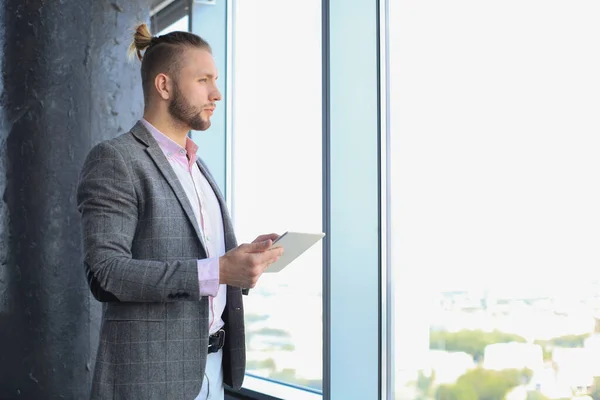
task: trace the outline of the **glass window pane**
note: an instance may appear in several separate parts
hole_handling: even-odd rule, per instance
[[[600,390],[598,358],[600,295],[598,266],[600,262],[600,187],[597,183],[600,169],[600,95],[600,31],[598,2],[502,1],[439,1],[427,2],[390,1],[390,21],[391,245],[395,292],[395,399],[448,399],[507,398],[524,399],[565,398]]]
[[[186,32],[189,31],[189,17],[190,16],[186,15],[164,29],[159,32],[154,36],[158,36],[166,34],[171,32],[178,31],[182,31]]]
[[[236,1],[233,71],[233,145],[232,154],[233,182],[232,211],[239,242],[250,242],[260,234],[289,231],[322,232],[322,204],[321,33],[321,3],[316,0],[281,4],[278,0]],[[256,288],[244,299],[247,329],[247,372],[258,376],[320,389],[322,384],[322,252],[320,242],[280,273],[263,275]]]

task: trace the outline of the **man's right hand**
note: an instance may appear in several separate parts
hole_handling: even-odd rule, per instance
[[[219,274],[220,283],[243,288],[254,288],[260,277],[269,265],[276,261],[283,253],[283,248],[269,249],[274,241],[269,239],[251,244],[243,244],[229,251],[219,259]]]

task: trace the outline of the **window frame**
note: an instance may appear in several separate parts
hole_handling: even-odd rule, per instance
[[[392,285],[389,258],[389,225],[387,221],[389,172],[387,168],[389,132],[387,41],[388,0],[365,2],[358,0],[322,0],[322,61],[323,207],[323,231],[326,235],[323,241],[323,388],[322,393],[292,385],[248,375],[240,392],[225,388],[226,399],[272,400],[290,398],[290,390],[294,398],[370,398],[393,399],[393,354],[391,308]],[[223,141],[205,144],[205,150],[218,155],[207,162],[212,172],[217,171],[219,184],[231,209],[233,179],[231,166],[235,134],[232,117],[235,107],[231,96],[233,83],[233,34],[235,27],[234,0],[219,0],[224,7],[215,22],[216,6],[191,3],[187,11],[190,19],[190,31],[206,36],[206,29],[218,28],[218,45],[225,43],[225,68],[221,67],[225,108]],[[356,107],[356,98],[368,105],[361,110],[360,116],[348,116],[347,110]],[[356,310],[367,316],[367,323],[356,327]],[[357,94],[354,76],[366,76],[368,82],[361,85]],[[349,171],[359,185],[341,185]],[[349,222],[356,220],[364,229],[348,230]],[[348,255],[345,248],[361,248],[358,255]],[[363,275],[348,276],[348,270],[362,271],[367,266]],[[166,7],[181,7],[185,0],[177,0]],[[349,33],[360,32],[359,40],[352,42]],[[351,210],[363,210],[359,216]],[[356,62],[357,51],[362,61]],[[347,362],[350,353],[354,362]],[[354,335],[353,329],[359,331],[361,335]],[[210,11],[198,7],[212,7]]]
[[[150,13],[150,28],[151,32],[159,32],[168,27],[187,15],[191,22],[191,9],[187,0],[174,0],[169,3],[167,2],[160,2],[154,5]],[[190,30],[189,25],[187,30]]]
[[[329,199],[324,199],[328,204],[326,210],[328,221],[328,260],[324,262],[327,285],[328,319],[323,323],[329,330],[324,345],[328,352],[324,369],[329,370],[324,387],[324,398],[349,398],[382,399],[388,396],[382,385],[386,371],[382,368],[383,330],[385,326],[382,317],[383,302],[381,285],[385,258],[381,257],[383,240],[381,165],[386,160],[382,155],[380,40],[381,28],[380,24],[382,1],[336,0],[324,0],[324,41],[328,42],[325,61],[327,89],[324,94],[328,109],[324,114],[327,129],[323,134],[329,139],[326,169]],[[360,112],[348,113],[359,106]],[[360,316],[360,324],[356,323],[356,315]]]

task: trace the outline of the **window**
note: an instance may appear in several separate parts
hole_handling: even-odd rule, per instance
[[[186,15],[164,29],[157,34],[156,36],[164,35],[171,32],[178,31],[184,31],[184,32],[189,30],[189,17]]]
[[[600,5],[590,1],[575,3],[538,1],[520,2],[390,2],[389,27],[390,69],[390,153],[391,243],[394,284],[395,399],[462,399],[492,398],[553,399],[598,393],[599,296],[600,187],[597,183],[600,166],[600,121],[597,117],[600,106],[600,65],[598,16]]]
[[[180,0],[174,0],[172,1],[153,1],[150,21],[151,23],[151,32],[159,32],[154,35],[159,36],[174,31],[189,31],[189,8],[186,1]]]
[[[321,2],[316,0],[282,4],[278,0],[235,1],[234,21],[233,76],[232,213],[239,242],[250,242],[260,234],[290,231],[322,232],[322,200],[321,33]],[[248,375],[319,390],[322,384],[322,253],[319,243],[280,273],[263,275],[258,285],[245,299],[247,343],[247,371]]]

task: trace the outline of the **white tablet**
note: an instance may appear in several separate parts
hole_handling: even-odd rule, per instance
[[[288,231],[283,234],[272,244],[271,248],[284,247],[284,254],[274,263],[269,266],[265,271],[265,273],[272,273],[279,272],[325,236],[325,233],[312,233],[292,232]]]

